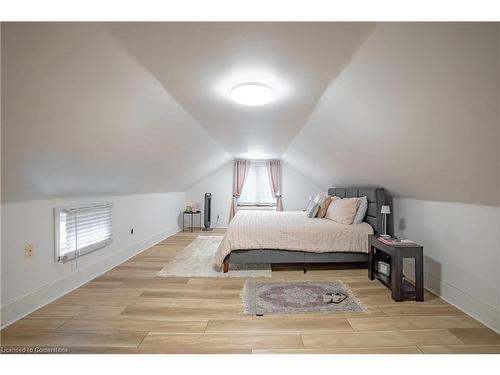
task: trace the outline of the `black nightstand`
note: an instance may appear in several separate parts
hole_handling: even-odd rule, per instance
[[[423,272],[423,247],[417,244],[412,245],[402,244],[394,244],[388,245],[381,241],[374,235],[369,235],[369,265],[368,276],[370,280],[376,278],[388,287],[392,292],[392,297],[396,302],[400,302],[407,298],[413,298],[417,301],[424,301]],[[415,258],[415,285],[412,284],[403,277],[403,258]],[[390,256],[390,277],[378,271],[377,266],[378,256],[377,255],[378,251]]]
[[[189,229],[192,233],[193,229],[194,228],[196,228],[201,230],[201,211],[184,211],[183,214],[183,231],[185,231],[185,217],[186,215],[190,215],[191,217],[191,223],[190,227],[186,228]],[[194,227],[193,227],[194,215],[199,215],[199,227]]]

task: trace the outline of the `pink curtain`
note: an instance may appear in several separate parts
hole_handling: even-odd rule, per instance
[[[282,199],[281,192],[281,165],[280,160],[268,160],[266,164],[270,182],[271,190],[273,197],[277,199],[277,208],[276,206],[277,211],[283,211]]]
[[[229,218],[230,222],[235,215],[237,210],[238,197],[240,197],[245,180],[248,174],[250,166],[248,160],[234,160],[233,185],[233,196],[232,201]]]

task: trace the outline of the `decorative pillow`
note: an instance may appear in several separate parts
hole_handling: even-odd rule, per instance
[[[313,196],[309,196],[308,201],[307,207],[306,207],[305,211],[309,211],[314,204],[316,203],[320,203],[320,199],[324,196],[323,195],[322,193],[318,193]]]
[[[314,197],[310,196],[308,202],[308,203],[305,210],[307,213],[314,205]]]
[[[342,199],[337,199],[333,200],[329,206],[325,217],[341,224],[348,225],[352,224],[356,215],[361,199],[359,198],[344,198]]]
[[[360,197],[360,203],[355,217],[353,221],[353,224],[358,224],[362,223],[367,211],[368,205],[367,197],[365,195],[364,197]]]
[[[329,206],[332,201],[332,198],[338,198],[336,197],[326,197],[319,206],[318,212],[317,213],[317,217],[320,218],[324,218],[326,214],[327,210]]]
[[[316,217],[317,211],[318,213],[319,205],[319,204],[315,202],[314,203],[310,210],[307,211],[307,216],[308,218],[312,218]]]
[[[318,193],[311,199],[310,200],[307,208],[306,209],[306,213],[309,218],[317,217],[316,216],[317,213],[320,205],[324,199],[324,198],[323,194],[319,193]]]

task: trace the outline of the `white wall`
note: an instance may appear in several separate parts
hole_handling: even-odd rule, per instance
[[[160,194],[142,194],[93,198],[37,200],[2,204],[2,244],[1,263],[2,293],[1,297],[3,326],[16,320],[117,265],[139,252],[179,231],[180,213],[185,203],[185,193],[162,193]],[[111,245],[67,263],[54,262],[54,229],[53,208],[90,202],[113,202],[113,228],[114,240]],[[31,243],[34,248],[34,256],[26,258],[24,254],[24,246]],[[135,234],[129,233],[132,227]]]
[[[307,205],[309,196],[312,196],[320,192],[327,193],[328,187],[322,187],[309,179],[309,178],[286,162],[282,162],[282,189],[284,210],[304,210]]]
[[[498,138],[494,135],[498,133],[497,64],[497,26],[493,23],[380,23],[375,29],[340,75],[329,85],[306,124],[281,158],[323,185],[383,185],[394,196],[417,199],[492,205],[499,205],[499,191]]]
[[[0,270],[1,272],[2,263],[1,259],[2,247],[2,240],[1,219],[2,209],[0,204]],[[1,274],[0,277],[0,301],[1,299],[2,292],[1,292],[3,284]],[[1,68],[1,55],[0,58],[0,98],[1,96],[1,75],[2,77]],[[1,125],[0,123],[0,166],[1,164]],[[3,316],[1,309],[0,310],[0,322],[2,322]],[[0,175],[0,198],[1,196],[1,185],[2,187],[1,180],[1,172]],[[1,99],[0,102],[0,119],[2,118],[1,113]],[[0,24],[0,42],[1,40],[1,22]]]
[[[204,203],[204,194],[210,192],[212,195],[211,201],[212,205],[211,226],[215,228],[218,214],[220,217],[218,227],[227,227],[232,193],[233,164],[231,162],[225,164],[221,167],[191,187],[186,193],[186,204],[196,204],[202,212],[202,227],[203,225]]]
[[[498,164],[500,169],[500,23],[497,23],[497,128],[497,133],[498,145],[497,150]],[[498,257],[498,293],[500,300],[500,255]],[[500,220],[499,218],[497,229],[498,231],[498,242],[500,243]],[[498,183],[499,189],[498,188],[499,203],[500,201],[500,172],[498,178]],[[498,207],[498,215],[500,219],[500,208],[500,207]],[[498,253],[500,254],[500,246],[499,246]],[[500,326],[500,323],[497,324]]]
[[[498,286],[500,249],[500,240],[497,234],[500,220],[498,207],[456,203],[427,201],[395,198],[393,203],[394,207],[394,225],[396,235],[414,240],[424,246],[424,257],[425,287],[434,292],[479,320],[498,331],[500,330],[500,295]],[[404,267],[409,276],[413,277],[413,262],[408,262]]]
[[[212,193],[212,226],[215,226],[217,215],[220,215],[219,227],[227,227],[232,194],[233,163],[231,162],[226,164],[190,188],[186,194],[186,203],[197,203],[199,208],[203,212],[203,205],[204,195],[207,191]],[[319,192],[326,192],[326,188],[322,188],[312,182],[301,173],[286,163],[282,163],[282,185],[283,205],[285,210],[301,210],[305,208],[309,196]]]
[[[499,282],[500,226],[499,209],[500,197],[499,88],[500,76],[498,35],[498,25],[490,23],[380,23],[375,29],[340,75],[328,87],[307,123],[282,158],[324,185],[382,185],[395,197],[393,209],[396,233],[424,244],[426,286],[468,313],[500,331],[498,319],[500,287]],[[400,219],[405,219],[406,229],[398,228]]]

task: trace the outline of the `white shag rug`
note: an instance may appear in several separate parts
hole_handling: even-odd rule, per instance
[[[160,277],[212,277],[216,278],[237,277],[272,277],[271,266],[268,264],[250,264],[246,265],[230,264],[228,273],[216,271],[213,266],[213,259],[219,245],[224,237],[221,236],[199,236],[171,260],[157,275]]]

